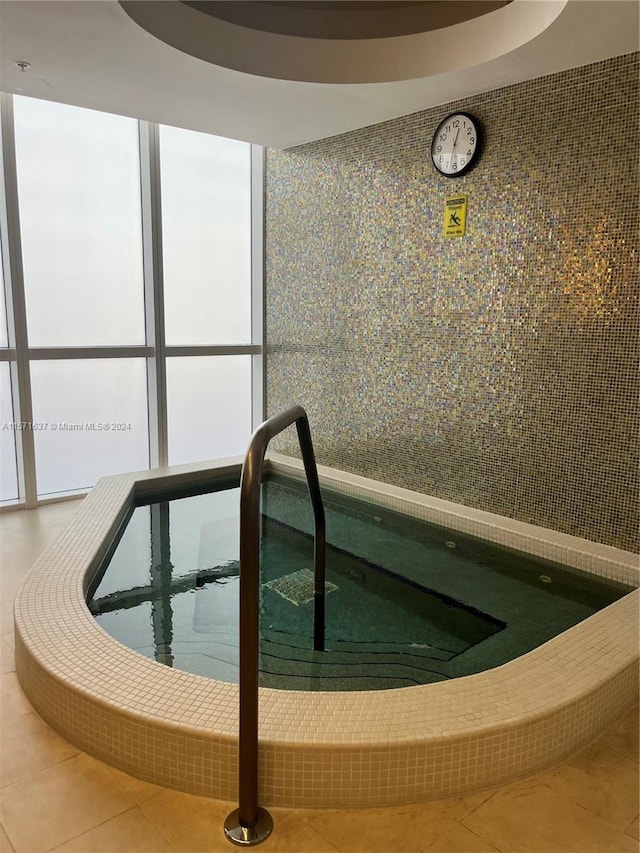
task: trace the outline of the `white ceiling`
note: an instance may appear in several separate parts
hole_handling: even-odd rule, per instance
[[[109,0],[3,0],[0,4],[0,90],[68,103],[198,130],[275,147],[286,147],[358,128],[466,96],[639,50],[639,5],[637,0],[519,0],[486,16],[480,30],[450,28],[438,31],[437,41],[423,42],[417,78],[383,83],[310,83],[260,77],[213,65],[167,45],[138,27],[117,3]],[[395,40],[379,40],[381,61],[391,62],[384,43]],[[30,62],[31,68],[23,74],[14,64],[19,60]]]

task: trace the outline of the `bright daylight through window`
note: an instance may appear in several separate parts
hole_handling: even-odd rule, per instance
[[[246,143],[81,108],[22,97],[2,95],[2,211],[3,287],[0,303],[0,503],[27,501],[86,490],[103,475],[244,453],[255,421],[261,420],[261,388],[256,387],[261,349],[257,322],[252,323],[252,305],[262,283],[252,279],[252,245],[259,244],[261,235],[252,233],[252,213],[263,203],[251,190],[260,186],[261,152]]]

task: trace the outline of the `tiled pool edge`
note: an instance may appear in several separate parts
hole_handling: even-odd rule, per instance
[[[493,514],[485,511],[453,503],[449,501],[424,495],[398,487],[375,482],[358,475],[318,466],[322,482],[341,493],[378,504],[454,530],[572,567],[584,572],[634,586],[640,585],[640,556],[613,547]],[[281,466],[286,472],[304,479],[304,470],[301,462],[273,453],[271,459],[275,467]]]
[[[266,805],[298,807],[352,807],[399,803],[455,795],[508,782],[559,761],[594,737],[637,699],[637,591],[531,653],[494,670],[450,682],[398,690],[342,694],[261,690],[261,801]],[[81,749],[138,777],[192,793],[235,800],[237,784],[237,687],[172,670],[140,656],[106,635],[92,619],[84,602],[85,580],[105,537],[136,489],[156,488],[170,478],[177,487],[180,480],[213,476],[240,464],[241,460],[106,478],[89,495],[66,530],[35,565],[16,598],[16,668],[21,684],[34,707],[56,730]],[[478,533],[478,525],[492,531],[493,540],[514,545],[513,537],[531,538],[538,530],[520,524],[321,467],[321,478],[350,494],[383,496],[386,503],[435,520],[453,516],[457,528]],[[638,583],[634,556],[595,544],[577,567]],[[564,549],[574,560],[582,541],[545,531],[544,549]],[[270,457],[275,468],[301,470],[297,461],[274,454]]]

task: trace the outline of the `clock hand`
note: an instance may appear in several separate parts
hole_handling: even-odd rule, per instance
[[[460,128],[459,127],[455,137],[454,142],[452,147],[450,160],[452,161],[456,147],[458,137],[460,132]]]

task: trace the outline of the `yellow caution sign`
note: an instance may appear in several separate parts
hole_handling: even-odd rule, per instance
[[[466,227],[467,205],[467,195],[458,195],[458,196],[447,199],[445,205],[443,229],[443,233],[445,237],[459,237],[465,234]]]

